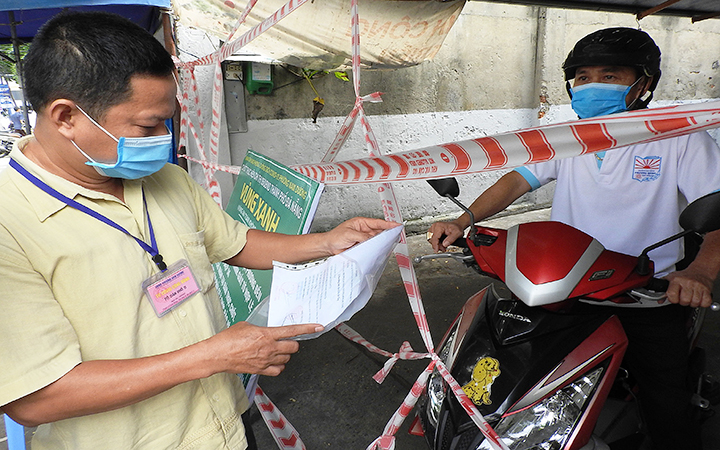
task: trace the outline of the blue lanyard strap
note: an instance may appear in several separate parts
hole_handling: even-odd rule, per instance
[[[143,189],[143,203],[146,215],[151,241],[150,245],[129,233],[125,228],[103,215],[62,194],[29,172],[13,159],[10,159],[10,166],[16,170],[27,179],[42,190],[58,200],[122,232],[131,237],[147,252],[151,255],[153,261],[161,271],[165,271],[167,267],[159,253],[154,233],[147,206],[145,195]]]

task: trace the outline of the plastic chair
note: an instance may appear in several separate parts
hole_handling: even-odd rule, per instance
[[[7,437],[8,450],[26,450],[25,441],[24,430],[23,426],[15,422],[9,417],[6,415],[4,415],[5,428]]]

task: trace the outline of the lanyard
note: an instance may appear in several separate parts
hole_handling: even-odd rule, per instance
[[[134,239],[145,251],[151,255],[153,261],[161,271],[165,271],[167,267],[159,253],[154,233],[147,206],[144,190],[142,191],[143,197],[143,202],[147,220],[151,241],[150,245],[129,233],[125,228],[103,215],[62,194],[33,175],[29,172],[13,159],[11,159],[9,164],[22,175],[31,182],[45,192],[69,206],[89,215],[94,218],[126,234]]]

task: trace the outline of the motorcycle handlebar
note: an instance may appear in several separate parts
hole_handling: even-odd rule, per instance
[[[669,286],[669,280],[665,279],[651,278],[646,287],[648,289],[657,292],[666,292]],[[720,303],[714,302],[710,305],[709,309],[713,311],[720,311]]]
[[[648,289],[657,292],[666,292],[669,286],[669,280],[665,279],[651,278],[646,287]]]
[[[462,236],[458,238],[450,245],[455,246],[461,248],[468,248],[468,245],[465,237],[463,236]],[[439,242],[442,242],[447,236],[448,235],[442,234],[439,238]]]

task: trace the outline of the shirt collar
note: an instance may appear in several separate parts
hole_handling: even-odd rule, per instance
[[[95,200],[102,200],[120,202],[117,198],[108,194],[91,190],[49,172],[41,167],[24,155],[23,150],[34,136],[30,135],[19,139],[15,144],[9,156],[29,172],[65,196],[76,200],[80,196]],[[64,202],[54,198],[40,189],[14,169],[8,168],[11,177],[18,185],[23,186],[22,190],[23,194],[34,209],[42,222],[55,213],[67,206]],[[126,191],[139,189],[142,184],[142,180],[123,180]]]

